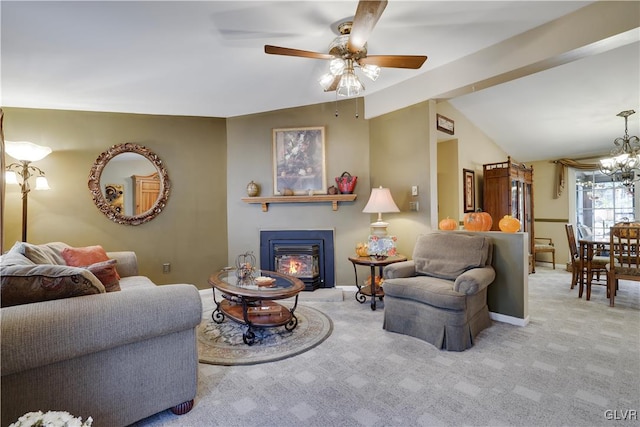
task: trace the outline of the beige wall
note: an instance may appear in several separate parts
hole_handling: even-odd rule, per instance
[[[569,261],[569,251],[565,228],[565,224],[569,221],[569,196],[576,189],[567,184],[560,197],[554,199],[554,193],[556,174],[556,165],[549,161],[539,161],[531,163],[534,171],[534,202],[535,224],[535,235],[539,237],[547,237],[552,238],[556,249],[556,267],[565,268],[565,264]],[[551,262],[551,254],[538,254],[537,259]]]
[[[374,216],[362,213],[372,187],[381,185],[390,188],[401,213],[384,214],[390,233],[397,236],[399,252],[411,256],[416,235],[437,227],[437,191],[454,194],[461,204],[460,181],[451,181],[437,189],[437,132],[428,123],[435,123],[436,103],[429,101],[369,120],[354,117],[355,100],[338,102],[339,117],[335,117],[335,102],[225,119],[6,108],[5,128],[7,140],[28,140],[53,148],[51,155],[36,164],[47,173],[52,191],[31,193],[29,200],[29,241],[35,243],[61,240],[75,246],[101,244],[108,250],[135,250],[140,258],[141,272],[159,283],[188,282],[206,289],[209,273],[234,262],[235,256],[248,250],[259,256],[259,230],[308,228],[336,230],[336,285],[353,285],[353,267],[346,259],[354,253],[355,243],[366,240]],[[138,226],[125,226],[112,223],[94,207],[87,186],[88,173],[97,156],[110,146],[124,142],[135,142],[149,147],[164,160],[172,180],[172,192],[166,209],[154,221]],[[263,195],[272,195],[272,128],[325,126],[326,171],[327,185],[333,185],[335,177],[346,171],[358,177],[355,202],[341,203],[335,212],[328,203],[308,204],[271,204],[268,212],[262,212],[259,205],[242,203],[249,180],[260,184]],[[444,109],[442,113],[456,121],[459,176],[463,167],[475,169],[484,162],[499,161],[506,157],[456,110]],[[17,187],[7,189],[5,243],[9,247],[20,238],[20,202]],[[172,264],[171,274],[161,274],[164,261]],[[408,210],[411,201],[419,202],[418,212]],[[410,192],[412,185],[419,186],[419,196],[413,197]],[[483,152],[476,156],[468,151]]]
[[[450,200],[451,194],[439,194],[439,201],[442,205],[439,220],[448,216],[462,221],[464,216],[464,205],[462,187],[462,169],[469,169],[475,171],[475,184],[476,208],[482,208],[482,177],[484,164],[506,161],[508,154],[499,147],[486,135],[448,102],[439,102],[437,106],[437,112],[453,120],[455,124],[455,133],[454,138],[438,130],[438,137],[444,141],[439,143],[439,149],[442,153],[442,164],[450,168],[456,158],[457,167],[455,171],[446,171],[438,170],[438,174],[452,178],[452,173],[457,173],[454,183],[459,190],[454,194],[457,198],[457,204]],[[456,149],[450,146],[456,141]],[[451,214],[457,212],[456,217]]]
[[[370,129],[371,137],[371,187],[383,186],[389,188],[401,213],[383,215],[384,220],[390,223],[388,233],[398,237],[397,246],[400,253],[411,256],[416,236],[432,229],[432,217],[431,210],[437,198],[432,188],[432,175],[436,167],[436,158],[432,154],[429,125],[430,103],[426,102],[372,119]],[[409,211],[410,201],[418,201],[419,211]],[[415,197],[410,196],[412,185],[418,185],[419,195]],[[374,222],[375,215],[368,219]]]
[[[193,283],[200,287],[206,287],[208,274],[227,264],[226,189],[226,156],[225,121],[221,119],[8,108],[4,108],[5,114],[4,126],[6,140],[25,140],[51,147],[54,152],[35,164],[45,172],[52,190],[29,193],[28,222],[28,241],[34,243],[63,241],[73,246],[101,244],[107,251],[134,250],[138,255],[141,274],[147,275],[159,284],[180,282]],[[166,209],[153,221],[137,226],[118,225],[108,220],[94,205],[87,186],[89,172],[98,155],[111,146],[126,142],[134,142],[146,146],[160,156],[165,163],[172,182],[172,190]],[[15,186],[7,186],[4,244],[8,250],[21,237],[21,206],[19,189]],[[162,274],[163,262],[170,262],[172,268],[169,274]]]
[[[439,142],[437,146],[438,212],[438,222],[446,218],[454,219],[458,223],[461,219],[460,213],[462,209],[459,204],[464,202],[459,198],[460,193],[457,189],[462,189],[462,181],[461,172],[458,168],[458,139],[452,139]]]
[[[354,253],[356,242],[365,241],[368,235],[369,215],[361,213],[370,195],[369,176],[369,122],[361,117],[355,118],[355,100],[338,102],[339,117],[335,116],[335,102],[227,119],[228,150],[227,155],[227,193],[226,205],[228,221],[228,263],[233,265],[236,255],[252,250],[259,259],[259,230],[265,229],[335,229],[335,245],[336,285],[354,285],[353,267],[347,258]],[[247,196],[245,187],[252,180],[260,185],[262,196],[273,196],[272,159],[272,128],[310,127],[310,126],[325,126],[326,177],[328,186],[335,184],[335,178],[345,171],[359,178],[355,190],[358,198],[353,202],[340,203],[337,211],[333,211],[330,203],[271,204],[267,212],[262,212],[260,204],[246,204],[240,199]]]

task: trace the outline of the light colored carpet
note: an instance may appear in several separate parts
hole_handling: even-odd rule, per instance
[[[484,426],[631,426],[639,423],[606,418],[640,408],[640,287],[638,282],[621,282],[615,308],[609,307],[604,287],[594,285],[591,301],[579,300],[577,289],[569,290],[571,276],[568,272],[537,266],[536,273],[529,276],[529,301],[530,325],[522,327],[496,322],[478,336],[475,346],[464,352],[445,352],[414,338],[382,330],[383,302],[375,312],[346,293],[342,302],[304,302],[326,313],[333,321],[334,329],[330,337],[311,350],[284,360],[252,366],[221,366],[200,364],[198,393],[193,411],[180,417],[166,411],[139,422],[138,426]]]
[[[199,362],[204,363],[229,366],[238,365],[249,365],[274,361],[283,359],[297,355],[314,347],[322,342],[332,333],[332,322],[326,315],[316,309],[298,304],[294,313],[297,319],[297,326],[290,332],[283,326],[268,328],[254,328],[255,340],[251,347],[243,342],[243,335],[247,329],[247,325],[242,325],[227,318],[221,323],[214,322],[211,317],[213,310],[206,310],[202,323],[197,328]],[[282,303],[290,309],[293,305],[288,302]]]

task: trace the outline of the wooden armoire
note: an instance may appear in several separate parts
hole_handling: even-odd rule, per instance
[[[511,215],[521,221],[521,231],[528,233],[529,241],[529,272],[535,272],[535,264],[532,259],[534,244],[534,217],[533,194],[533,168],[520,163],[514,163],[509,156],[506,162],[494,163],[483,165],[483,210],[491,215],[493,221],[492,230],[499,231],[499,221],[506,215]]]

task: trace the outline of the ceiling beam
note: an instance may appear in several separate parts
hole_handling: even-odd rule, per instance
[[[599,1],[572,13],[467,56],[385,89],[365,96],[365,118],[371,118],[431,99],[449,99],[532,74],[592,55],[598,54],[640,40],[640,2],[617,2]]]

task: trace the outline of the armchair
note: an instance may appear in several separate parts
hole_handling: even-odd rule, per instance
[[[551,253],[552,257],[553,269],[555,269],[555,247],[552,239],[544,237],[534,237],[534,263],[536,260],[536,254],[541,253]]]
[[[409,335],[428,342],[440,349],[462,351],[471,347],[478,333],[491,325],[487,303],[487,288],[495,278],[495,271],[492,266],[493,245],[489,237],[465,232],[434,232],[418,236],[411,260],[392,264],[383,269],[384,279],[385,307],[383,328],[388,331]]]

